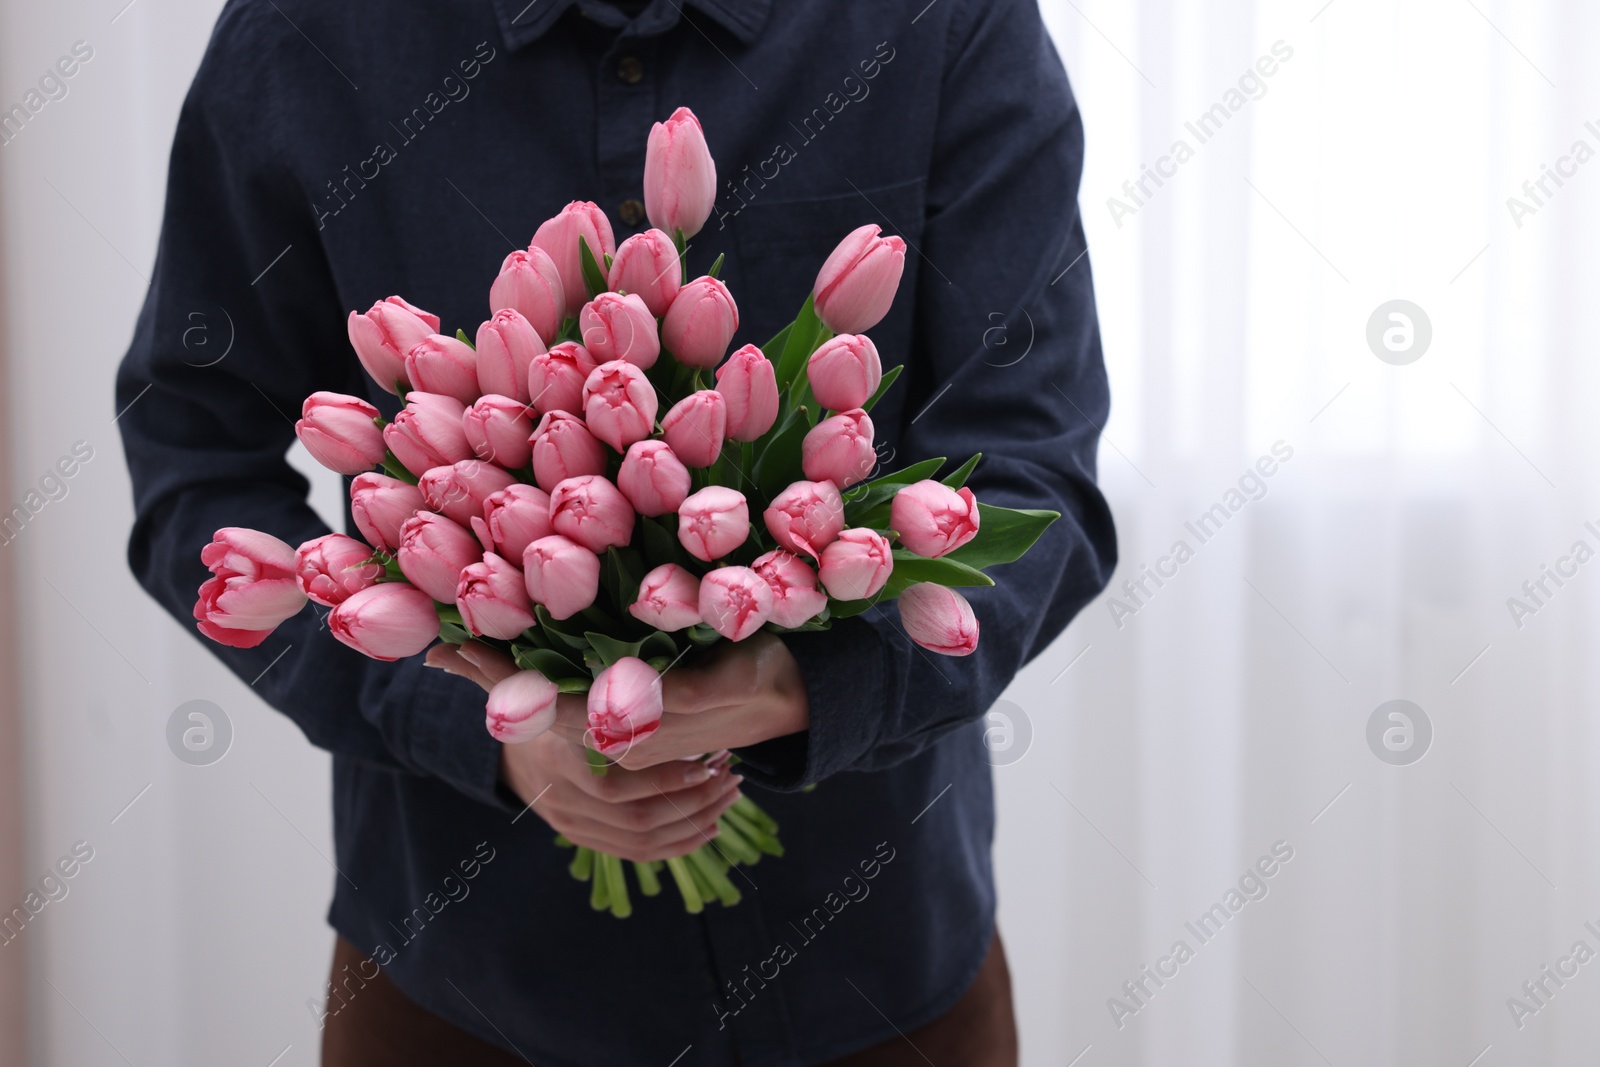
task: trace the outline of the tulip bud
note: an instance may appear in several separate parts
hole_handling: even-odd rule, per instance
[[[433,468],[423,474],[419,480],[419,488],[428,507],[444,515],[464,527],[470,527],[474,518],[481,518],[486,497],[515,483],[516,479],[506,471],[489,463],[475,459],[461,461],[450,466]]]
[[[482,394],[506,396],[524,403],[528,402],[529,367],[536,356],[546,351],[545,343],[533,325],[519,311],[508,307],[495,312],[492,318],[479,326],[476,337],[478,391]]]
[[[434,333],[407,352],[405,364],[407,375],[414,388],[426,392],[451,396],[465,405],[473,402],[479,396],[476,354],[470,345],[454,337]]]
[[[837,487],[831,482],[797,481],[781,492],[763,514],[765,525],[776,541],[785,549],[818,558],[825,547],[838,537],[844,526],[843,501]]]
[[[670,632],[686,628],[702,621],[698,610],[700,581],[693,574],[677,564],[667,563],[652,569],[641,581],[636,601],[628,607],[629,613],[642,622],[659,630]]]
[[[665,441],[648,439],[636,442],[628,448],[617,475],[617,486],[638,514],[655,517],[675,512],[687,496],[691,486],[691,474]]]
[[[602,445],[592,434],[581,418],[563,411],[552,411],[541,419],[532,436],[532,464],[536,481],[541,489],[551,493],[560,482],[569,478],[603,473],[606,468],[606,454]]]
[[[382,432],[385,443],[407,470],[418,476],[435,467],[444,466],[473,457],[463,426],[464,406],[454,397],[413,390],[408,394],[406,406]]]
[[[700,231],[711,214],[716,196],[716,170],[699,121],[689,108],[680,107],[663,123],[654,123],[648,138],[643,184],[646,213],[652,225],[671,234],[680,229],[686,237],[692,237]]]
[[[859,600],[874,596],[883,588],[893,570],[892,552],[888,541],[874,530],[862,528],[844,530],[822,553],[819,570],[820,579],[830,596],[839,600]]]
[[[578,320],[582,341],[593,359],[601,363],[617,360],[625,360],[642,369],[649,369],[659,358],[660,345],[655,318],[639,295],[607,292],[598,295],[580,310]]]
[[[351,487],[351,512],[357,528],[371,545],[390,553],[395,551],[399,543],[399,531],[404,522],[426,506],[420,490],[416,486],[382,474],[368,473],[356,476]]]
[[[375,421],[380,413],[373,405],[357,397],[319,391],[310,395],[303,403],[302,417],[295,425],[296,434],[309,453],[322,465],[341,474],[352,475],[364,472],[381,463],[387,455],[382,433]]]
[[[584,384],[584,415],[590,433],[620,453],[632,444],[651,435],[658,408],[657,392],[639,367],[624,360],[615,360],[598,366]]]
[[[774,600],[773,589],[763,577],[750,568],[738,566],[713,569],[700,580],[698,611],[704,621],[721,635],[732,641],[742,641],[757,631],[770,617]]]
[[[506,257],[490,290],[490,311],[493,316],[506,309],[514,309],[527,321],[542,340],[558,336],[566,309],[566,294],[563,279],[554,260],[544,249],[534,246],[525,251],[516,249]]]
[[[398,386],[411,387],[404,364],[406,353],[441,327],[438,317],[413,306],[396,295],[374,304],[365,314],[350,312],[347,325],[349,339],[363,366],[380,387],[392,394],[398,394]]]
[[[259,531],[243,528],[223,528],[215,532],[213,541],[202,549],[201,561],[213,574],[199,589],[193,612],[199,630],[212,640],[236,648],[258,647],[281,623],[299,612],[307,599],[297,580],[295,549],[279,539]]]
[[[902,623],[908,636],[919,645],[937,653],[950,656],[965,656],[975,651],[979,637],[979,625],[968,601],[957,591],[932,583],[918,583],[910,586],[901,593],[898,600]]]
[[[330,631],[336,639],[373,659],[392,661],[420,653],[438,636],[440,625],[434,602],[427,594],[405,583],[387,582],[371,586],[352,595],[332,611],[327,618]]]
[[[483,515],[474,519],[471,525],[486,549],[491,549],[507,560],[520,561],[529,543],[551,533],[548,494],[535,486],[517,483],[490,495],[483,503]]]
[[[533,427],[527,404],[507,396],[490,394],[480,398],[464,412],[463,428],[470,447],[479,459],[489,461],[507,469],[520,469],[528,466],[531,457],[530,438]]]
[[[869,416],[862,409],[854,409],[822,420],[806,434],[802,442],[802,468],[807,478],[818,481],[827,480],[844,489],[866,478],[878,462],[873,443],[873,425]]]
[[[511,641],[533,624],[534,619],[522,571],[492,552],[484,554],[481,560],[463,569],[455,594],[455,602],[460,609],[465,627],[475,635]]]
[[[970,489],[954,490],[935,480],[924,480],[901,488],[895,495],[891,508],[890,522],[902,545],[921,556],[937,559],[971,541],[979,531],[980,515],[976,499]]]
[[[875,345],[867,336],[858,334],[842,334],[825,342],[808,358],[807,379],[820,406],[825,409],[840,411],[861,408],[880,386],[882,375],[881,361]]]
[[[727,437],[744,442],[755,441],[769,430],[775,423],[779,408],[779,396],[772,362],[755,345],[744,345],[716,370],[716,390],[727,402]]]
[[[726,400],[717,390],[700,390],[690,394],[673,406],[662,420],[663,438],[678,458],[688,467],[709,468],[718,458],[724,443],[727,414]]]
[[[546,732],[556,722],[558,687],[536,670],[522,670],[505,677],[490,690],[486,703],[486,726],[492,736],[504,744],[526,743]]]
[[[709,486],[688,497],[679,508],[679,542],[697,559],[710,562],[725,556],[744,543],[748,536],[750,523],[747,500],[739,491],[721,486]]]
[[[635,517],[632,507],[616,486],[602,476],[591,475],[565,479],[551,493],[551,526],[555,532],[584,546],[594,553],[602,553],[609,546],[624,547],[632,540]]]
[[[557,533],[533,541],[526,549],[523,558],[525,586],[533,603],[543,605],[554,620],[564,620],[592,605],[598,595],[600,568],[599,557],[587,548]]]
[[[776,550],[759,556],[750,567],[771,586],[774,598],[769,621],[781,627],[790,628],[801,626],[819,614],[827,604],[827,596],[818,588],[816,572],[801,557],[785,550]]]
[[[578,237],[583,236],[604,278],[606,271],[604,256],[615,253],[616,246],[611,226],[604,212],[592,202],[572,201],[560,213],[540,225],[532,240],[530,249],[539,248],[547,252],[557,268],[565,298],[565,315],[576,315],[588,298],[581,267]]]
[[[462,571],[482,558],[482,549],[476,538],[464,527],[443,515],[430,512],[419,512],[403,524],[396,554],[401,571],[409,581],[435,600],[447,604],[453,604]]]
[[[845,237],[823,264],[814,286],[814,310],[819,319],[835,334],[860,334],[883,320],[892,303],[903,272],[906,244],[900,237],[880,238],[881,227],[870,224],[857,229]]]
[[[661,344],[681,363],[700,369],[715,367],[722,359],[739,325],[737,307],[727,287],[714,277],[702,276],[685,285],[667,311],[661,326]]]
[[[331,533],[302,544],[295,552],[295,570],[300,589],[314,602],[327,607],[334,607],[353,594],[376,583],[384,573],[384,567],[370,561],[374,553],[368,545],[342,534]]]
[[[681,288],[681,266],[677,250],[670,236],[656,228],[627,238],[620,244],[614,257],[608,279],[612,291],[638,295],[654,317],[663,316]]]
[[[558,410],[581,415],[583,408],[583,385],[596,366],[594,359],[583,347],[575,342],[564,342],[554,346],[545,354],[537,355],[530,361],[527,385],[531,401],[536,411],[543,415]]]
[[[620,756],[632,745],[645,739],[657,729],[663,712],[662,678],[655,669],[636,657],[624,657],[597,675],[587,697],[588,724],[594,748],[605,756]]]

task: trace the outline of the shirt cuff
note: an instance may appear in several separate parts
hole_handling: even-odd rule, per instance
[[[742,762],[738,772],[756,784],[779,791],[797,791],[851,767],[875,745],[887,702],[887,646],[879,630],[858,616],[837,621],[829,630],[780,635],[800,667],[809,702],[809,729],[736,750]]]

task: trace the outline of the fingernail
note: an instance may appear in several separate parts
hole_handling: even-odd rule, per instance
[[[705,781],[715,773],[712,769],[703,764],[695,764],[684,771],[683,780],[685,784],[694,784]]]
[[[729,781],[729,788],[735,787],[743,783],[744,779],[742,775],[735,773],[730,776]]]

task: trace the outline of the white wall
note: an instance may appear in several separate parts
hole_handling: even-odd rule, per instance
[[[1120,523],[1124,579],[1158,558],[1277,439],[1295,450],[1267,487],[1120,629],[1101,600],[1008,693],[1034,735],[1022,760],[1000,768],[1002,916],[1016,979],[1027,1064],[1348,1064],[1587,1063],[1600,1031],[1600,966],[1587,966],[1519,1031],[1504,1001],[1600,923],[1595,854],[1594,567],[1586,567],[1518,629],[1504,601],[1600,521],[1593,443],[1595,216],[1600,164],[1585,168],[1518,229],[1504,201],[1561,154],[1600,111],[1600,80],[1584,51],[1597,17],[1576,3],[1339,0],[1277,5],[1078,1],[1046,6],[1085,112],[1090,148],[1083,193],[1115,398],[1101,468]],[[316,1035],[304,1002],[319,990],[332,938],[321,919],[330,890],[327,761],[140,593],[121,562],[130,504],[110,406],[110,377],[141,301],[155,243],[170,130],[218,5],[120,1],[0,7],[0,100],[9,103],[78,39],[96,54],[0,157],[10,382],[7,461],[19,493],[81,438],[95,457],[9,546],[21,578],[30,870],[39,872],[84,839],[96,856],[7,951],[29,953],[36,1064],[252,1064],[314,1064]],[[1279,38],[1295,55],[1156,195],[1117,225],[1106,204]],[[208,768],[183,765],[166,749],[165,721],[179,703],[201,697],[223,706],[236,731],[228,756]],[[1363,735],[1371,711],[1393,697],[1418,702],[1436,731],[1428,757],[1407,768],[1380,763]],[[1363,338],[1372,309],[1397,296],[1421,304],[1433,320],[1433,347],[1410,367],[1380,363]],[[1296,851],[1269,886],[1204,947],[1183,929],[1280,838]],[[1181,937],[1197,954],[1119,1030],[1105,1002]]]

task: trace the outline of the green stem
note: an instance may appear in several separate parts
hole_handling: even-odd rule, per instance
[[[408,470],[391,452],[387,452],[381,464],[382,469],[391,476],[408,484],[415,485],[419,484],[419,479]]]
[[[720,833],[712,843],[729,861],[750,865],[759,862],[760,852],[752,837],[725,814],[719,819]]]
[[[610,897],[609,902],[612,915],[620,919],[629,917],[632,913],[632,908],[621,858],[607,854],[601,854],[605,864],[607,885]]]
[[[654,863],[636,863],[633,866],[640,885],[641,893],[647,897],[653,897],[661,893],[661,886]]]
[[[579,847],[568,869],[573,878],[580,881],[587,881],[592,877],[594,865],[594,853],[591,849],[584,847]]]
[[[727,877],[716,856],[708,847],[703,846],[688,856],[700,875],[704,877],[724,906],[733,906],[742,899],[742,894]]]
[[[606,857],[602,854],[597,854],[593,866],[593,879],[591,885],[590,905],[593,910],[600,911],[605,910],[610,902],[609,880],[607,866],[605,862]]]
[[[606,757],[598,751],[585,747],[585,751],[589,769],[592,775],[605,776],[610,765]]]
[[[779,829],[779,824],[753,801],[746,795],[741,795],[729,809],[738,811],[753,823],[770,834],[776,834]]]
[[[704,903],[686,863],[684,857],[674,857],[666,861],[666,866],[671,873],[682,897],[686,911],[691,914],[697,914],[703,911]]]

